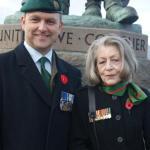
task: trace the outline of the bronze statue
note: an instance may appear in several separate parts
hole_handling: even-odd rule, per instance
[[[114,22],[124,23],[128,24],[132,24],[134,22],[138,19],[138,15],[135,9],[132,7],[127,6],[129,2],[129,0],[87,0],[87,3],[85,4],[86,8],[84,14],[82,15],[86,15],[97,16],[102,17],[101,12],[101,2],[104,1],[104,7],[106,11],[106,19],[110,20]],[[62,4],[62,8],[63,14],[68,15],[69,13],[70,0],[60,0],[60,1]]]
[[[102,1],[104,1],[104,7],[106,11],[106,19],[110,20],[114,22],[124,23],[128,24],[132,24],[134,22],[138,19],[138,16],[136,10],[132,7],[127,6],[129,1],[130,0],[104,0]],[[100,16],[101,18],[101,11],[100,13],[101,7],[101,2],[102,0],[93,0],[87,0],[86,7],[86,9],[83,15],[89,15]]]

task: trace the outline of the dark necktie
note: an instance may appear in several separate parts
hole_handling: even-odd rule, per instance
[[[46,70],[45,65],[46,62],[49,61],[46,57],[41,57],[39,61],[41,65],[41,75],[43,79],[43,81],[44,81],[46,85],[49,90],[50,91],[51,91],[50,84],[51,77],[50,73]]]

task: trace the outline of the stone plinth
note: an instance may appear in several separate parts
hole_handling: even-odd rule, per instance
[[[63,19],[65,26],[82,27],[92,28],[96,28],[97,30],[97,28],[112,29],[120,30],[132,32],[139,33],[141,34],[142,33],[142,29],[140,25],[138,24],[122,24],[110,21],[110,20],[105,19],[95,16],[77,16],[73,15],[67,16],[69,15],[63,15]]]
[[[65,26],[82,27],[98,28],[111,29],[123,30],[126,31],[140,33],[140,34],[142,33],[142,29],[140,25],[138,24],[122,24],[110,21],[110,20],[105,19],[95,16],[83,16],[67,15],[63,15],[62,18]],[[23,14],[22,12],[18,11],[16,11],[15,14],[7,16],[4,21],[4,24],[18,24],[20,21],[20,19]]]
[[[69,51],[73,52],[86,53],[89,46],[91,45],[92,41],[107,34],[117,34],[123,37],[130,39],[133,44],[133,47],[138,58],[145,58],[147,57],[148,41],[148,37],[145,35],[139,34],[139,33],[123,31],[123,30],[112,29],[96,28],[79,27],[69,26],[65,26],[64,29],[60,35],[54,46],[54,49],[56,49],[59,51]],[[23,39],[23,33],[21,30],[21,26],[19,25],[1,25],[0,28],[0,49],[12,49],[16,47]]]

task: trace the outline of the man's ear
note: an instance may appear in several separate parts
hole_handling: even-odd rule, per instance
[[[60,25],[60,32],[64,31],[63,30],[64,24],[61,20]]]
[[[24,15],[22,16],[21,17],[20,22],[21,28],[24,32],[25,19],[25,15]]]

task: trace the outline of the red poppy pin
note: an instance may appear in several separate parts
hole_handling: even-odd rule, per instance
[[[62,84],[66,85],[68,82],[69,81],[67,76],[65,74],[61,74],[60,79],[62,83]]]
[[[131,110],[133,106],[133,103],[131,101],[127,100],[125,104],[125,108],[129,110]]]

